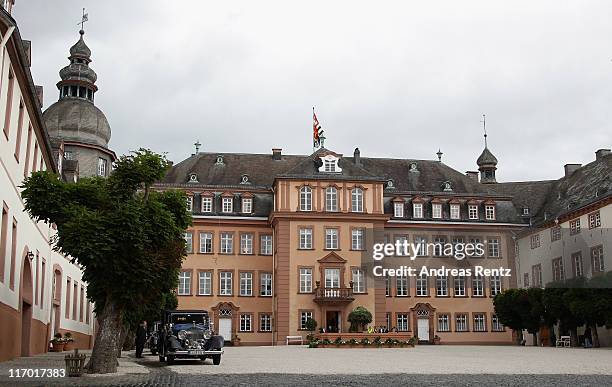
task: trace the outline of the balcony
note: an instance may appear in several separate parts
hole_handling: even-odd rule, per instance
[[[354,299],[353,291],[352,287],[344,288],[327,288],[318,286],[315,291],[314,301],[320,304],[338,304],[349,303],[353,301]]]

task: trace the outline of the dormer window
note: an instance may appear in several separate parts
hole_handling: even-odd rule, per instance
[[[530,211],[531,210],[527,207],[523,207],[522,210],[522,215],[529,215]]]
[[[491,204],[489,205],[485,205],[485,219],[488,220],[495,220],[495,205]]]
[[[215,166],[216,165],[224,165],[224,159],[222,155],[218,155],[216,158]]]
[[[458,204],[451,204],[450,207],[450,218],[454,220],[456,220],[460,219],[460,205]]]
[[[393,180],[388,180],[386,184],[386,188],[390,189],[394,189],[395,188]]]
[[[233,198],[231,197],[223,197],[222,200],[222,212],[227,213],[231,213],[233,210]]]
[[[478,210],[478,206],[476,205],[468,205],[468,218],[471,220],[477,220],[479,219]]]
[[[193,197],[191,196],[187,196],[186,203],[186,207],[187,211],[192,212],[193,208]]]
[[[252,209],[253,199],[251,198],[242,198],[242,213],[248,214],[252,213]]]
[[[437,219],[441,219],[442,217],[442,204],[438,203],[434,203],[433,205],[432,203],[432,218]]]
[[[330,173],[337,173],[342,172],[342,170],[338,165],[339,157],[336,156],[331,154],[328,154],[328,155],[321,157],[322,164],[319,168],[319,172]]]
[[[443,190],[443,191],[447,192],[451,192],[453,190],[450,182],[446,181],[447,182],[444,182],[442,186]]]
[[[394,205],[394,217],[399,218],[405,217],[404,216],[404,203],[402,202],[395,202]]]
[[[413,203],[413,217],[416,218],[423,218],[423,204],[421,203]]]
[[[209,196],[205,197],[202,197],[201,204],[201,211],[204,213],[208,213],[212,212],[213,206],[213,198]]]
[[[193,173],[191,173],[190,175],[189,173],[188,182],[191,183],[198,183],[198,178],[197,174]]]
[[[411,163],[410,162],[409,171],[410,172],[418,172],[417,165],[417,163],[413,163],[415,162]]]
[[[241,184],[250,184],[249,178],[247,174],[243,174],[241,177],[240,185]]]

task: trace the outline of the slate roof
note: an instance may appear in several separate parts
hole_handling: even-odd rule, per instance
[[[495,164],[495,166],[498,162],[497,158],[496,158],[488,148],[489,147],[485,147],[483,151],[477,160],[477,164],[478,166],[490,164]]]

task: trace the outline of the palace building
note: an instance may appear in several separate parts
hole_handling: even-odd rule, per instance
[[[53,226],[33,221],[24,210],[20,185],[30,173],[42,170],[48,170],[66,176],[59,151],[65,145],[60,141],[52,142],[47,132],[42,112],[42,87],[34,85],[30,69],[32,55],[30,42],[21,38],[20,32],[11,14],[14,0],[5,0],[0,2],[0,113],[2,129],[0,136],[0,202],[1,206],[0,231],[0,344],[0,361],[48,351],[49,341],[56,333],[72,333],[77,348],[91,348],[93,343],[94,321],[92,305],[87,301],[86,284],[82,278],[81,269],[67,258],[53,251],[51,241],[55,232]]]
[[[193,214],[193,225],[185,235],[189,253],[181,270],[178,289],[179,308],[190,309],[198,308],[212,311],[216,328],[228,340],[240,340],[241,345],[283,345],[287,336],[307,335],[306,322],[311,317],[328,332],[348,332],[347,315],[357,306],[366,307],[373,315],[372,325],[409,332],[426,342],[439,335],[445,343],[503,344],[512,342],[512,332],[501,325],[494,312],[492,297],[508,287],[517,287],[516,276],[415,276],[376,277],[371,274],[372,243],[377,242],[399,242],[447,244],[482,243],[485,247],[481,254],[459,261],[436,250],[421,253],[413,262],[403,257],[385,258],[385,267],[412,266],[434,268],[512,268],[513,275],[516,262],[514,236],[526,227],[525,219],[510,194],[495,192],[497,160],[486,146],[478,160],[479,172],[460,173],[439,160],[392,159],[362,157],[358,148],[349,157],[322,147],[309,156],[287,155],[277,148],[269,154],[197,153],[172,167],[165,178],[157,185],[158,189],[180,188],[188,193],[188,208]]]

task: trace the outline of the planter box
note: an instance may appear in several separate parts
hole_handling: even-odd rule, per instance
[[[379,346],[370,344],[369,345],[357,344],[352,345],[348,344],[342,345],[337,345],[332,343],[330,344],[320,344],[315,348],[372,348],[414,348],[414,345],[412,345],[404,344],[403,346],[397,345],[393,345],[383,344]]]
[[[64,350],[65,344],[66,343],[52,343],[52,348],[50,348],[50,352],[61,352]]]
[[[65,341],[63,350],[66,351],[71,351],[75,348],[75,344],[73,340],[72,342],[66,342]]]

